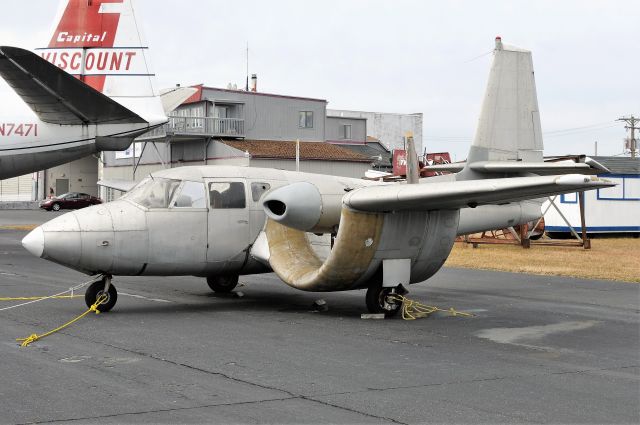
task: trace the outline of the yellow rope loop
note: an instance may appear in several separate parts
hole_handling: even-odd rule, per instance
[[[24,341],[21,343],[21,347],[26,347],[30,344],[36,341],[40,338],[37,334],[33,334],[28,337],[23,339],[19,339],[16,341]]]
[[[71,325],[87,315],[88,314],[93,311],[97,314],[101,313],[98,308],[101,304],[107,301],[108,297],[106,294],[101,294],[98,298],[94,304],[87,310],[83,313],[75,318],[64,324],[52,330],[41,335],[33,334],[26,338],[20,338],[16,339],[17,342],[21,342],[21,347],[28,347],[32,343],[46,337],[51,335]]]
[[[89,311],[93,311],[97,314],[100,314],[100,310],[98,308],[99,306],[107,301],[108,297],[106,294],[101,294],[96,301],[89,309]]]
[[[459,311],[456,310],[452,307],[447,310],[434,306],[429,306],[403,296],[401,295],[393,294],[388,296],[390,300],[402,303],[401,310],[402,308],[402,318],[405,320],[414,320],[426,317],[436,312],[443,312],[448,313],[453,317],[461,316],[464,317],[473,317],[473,314]]]

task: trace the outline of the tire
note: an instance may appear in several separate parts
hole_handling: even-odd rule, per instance
[[[54,211],[59,211],[61,208],[60,204],[56,203],[54,203],[51,208]]]
[[[384,288],[380,282],[368,288],[366,295],[366,305],[369,312],[373,314],[385,314],[385,317],[394,317],[401,309],[401,303],[393,302],[395,303],[387,303],[386,298],[395,288]]]
[[[224,275],[222,276],[211,276],[207,277],[207,284],[214,292],[219,293],[229,293],[235,288],[238,283],[239,279],[239,275]]]
[[[89,287],[85,293],[85,302],[87,307],[91,307],[96,301],[103,292],[105,283],[102,279],[101,281],[95,282],[91,285]],[[100,312],[107,312],[111,310],[115,305],[117,301],[117,292],[115,286],[111,284],[108,291],[107,295],[108,299],[97,307]]]

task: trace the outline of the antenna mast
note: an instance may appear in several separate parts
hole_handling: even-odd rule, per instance
[[[245,91],[249,92],[249,44],[247,41],[246,54],[246,82]]]

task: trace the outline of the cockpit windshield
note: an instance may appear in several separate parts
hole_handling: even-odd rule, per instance
[[[180,180],[174,180],[162,178],[153,178],[149,177],[142,181],[130,191],[125,194],[122,198],[148,208],[168,208],[169,204],[181,182]]]

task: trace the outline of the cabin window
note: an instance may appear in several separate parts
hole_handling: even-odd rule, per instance
[[[269,190],[270,190],[270,184],[266,183],[255,182],[251,184],[251,186],[252,198],[254,202],[258,202],[263,194]]]
[[[239,182],[213,182],[209,184],[209,195],[211,208],[216,209],[241,209],[246,207],[246,200],[244,184]]]
[[[162,178],[147,178],[122,197],[147,208],[168,208],[169,204],[181,182],[182,181]]]
[[[299,127],[302,128],[313,128],[313,111],[300,111],[299,114]]]
[[[178,208],[206,208],[206,200],[205,187],[203,183],[189,181],[185,181],[180,192],[175,199],[173,203],[173,207]]]

